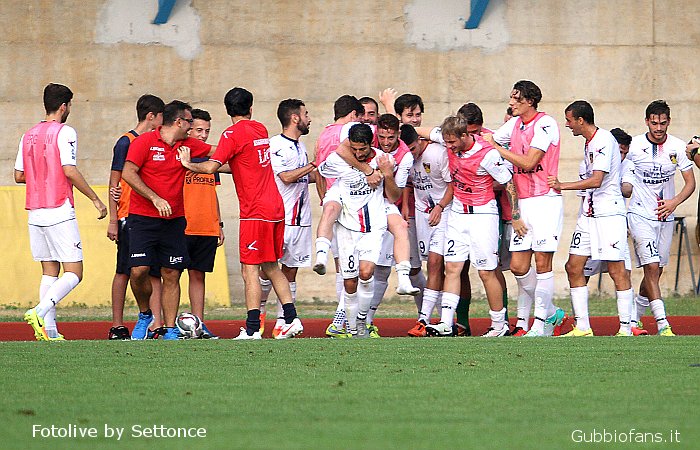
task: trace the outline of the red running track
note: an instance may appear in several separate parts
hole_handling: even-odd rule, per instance
[[[59,330],[68,340],[101,340],[106,339],[111,323],[104,321],[88,322],[59,322]],[[406,333],[416,322],[412,319],[376,318],[375,323],[379,328],[380,334],[384,337],[405,337]],[[23,322],[5,322],[0,325],[0,341],[30,341],[34,340],[33,332],[30,326]],[[676,335],[695,335],[700,334],[700,316],[676,316],[668,318]],[[211,320],[206,322],[209,329],[222,338],[231,338],[239,335],[239,328],[244,325],[244,321]],[[591,317],[591,326],[597,336],[613,335],[618,331],[619,325],[617,317]],[[325,337],[325,330],[331,319],[303,319],[304,329],[303,337]],[[485,332],[490,323],[490,319],[484,318],[470,319],[472,333],[477,336]],[[651,334],[655,334],[657,330],[652,318],[648,317],[644,322],[646,328]],[[264,337],[271,337],[271,332],[275,321],[266,321]],[[564,326],[563,332],[571,331],[572,324],[570,319]],[[130,330],[135,322],[127,322],[127,326]],[[514,318],[510,325],[514,325]]]

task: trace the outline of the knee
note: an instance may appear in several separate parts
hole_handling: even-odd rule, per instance
[[[366,281],[373,277],[374,273],[374,267],[360,267],[359,272],[359,276],[360,280],[365,281]]]

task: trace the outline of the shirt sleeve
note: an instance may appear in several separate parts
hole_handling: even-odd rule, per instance
[[[684,148],[678,152],[677,157],[677,167],[683,172],[690,170],[692,171],[693,163],[687,156]]]
[[[24,135],[22,135],[22,137],[19,142],[19,146],[17,155],[15,163],[14,169],[18,171],[24,171],[23,162],[23,145]]]
[[[434,127],[430,132],[430,133],[429,137],[432,142],[435,142],[440,144],[444,146],[445,144],[444,137],[443,139],[441,128],[439,127]]]
[[[203,157],[207,156],[210,151],[212,146],[198,139],[193,138],[189,138],[184,141],[182,145],[186,145],[190,148],[192,157]]]
[[[131,144],[128,149],[126,160],[131,162],[140,168],[145,163],[148,152],[146,141],[145,139],[137,138],[131,142]]]
[[[538,120],[535,126],[533,137],[531,141],[530,146],[545,152],[548,150],[549,146],[553,144],[556,145],[559,141],[559,129],[555,120],[550,116],[544,116]]]
[[[113,157],[111,165],[111,170],[116,171],[123,171],[124,164],[125,164],[129,148],[131,142],[127,136],[121,136],[116,143],[113,150]]]
[[[402,159],[398,167],[395,175],[395,179],[396,183],[399,188],[403,188],[406,186],[408,177],[410,173],[413,163],[413,155],[410,153],[406,153]]]
[[[439,163],[440,171],[442,178],[445,182],[451,182],[452,179],[449,167],[449,162],[447,153],[446,149],[442,149],[446,151],[440,152]]]
[[[71,165],[73,166],[77,165],[77,134],[72,127],[65,125],[60,130],[57,137],[57,143],[59,150],[61,162],[63,166]]]
[[[610,172],[612,162],[613,152],[619,153],[619,148],[611,135],[611,139],[608,139],[604,142],[595,142],[593,150],[594,153],[593,158],[593,163],[591,167],[592,171],[601,171],[606,173]]]
[[[626,158],[622,165],[621,170],[621,183],[628,183],[633,184],[635,175],[634,172],[634,165],[631,161]]]
[[[233,154],[235,147],[233,131],[227,130],[222,133],[216,149],[214,153],[210,158],[210,160],[215,161],[223,165],[229,162],[233,158],[234,154]]]
[[[318,166],[318,171],[323,177],[328,178],[339,178],[347,171],[348,165],[335,152],[330,154],[326,160]]]
[[[493,133],[493,137],[495,141],[502,146],[506,146],[510,144],[511,134],[517,120],[518,118],[514,117],[500,127]]]
[[[290,153],[291,153],[289,148],[283,147],[275,148],[274,150],[271,146],[270,151],[271,164],[274,175],[277,175],[282,172],[297,169],[294,159]]]
[[[500,184],[504,184],[511,180],[512,176],[511,172],[507,167],[497,150],[490,150],[482,161],[481,166],[492,176],[494,180]]]

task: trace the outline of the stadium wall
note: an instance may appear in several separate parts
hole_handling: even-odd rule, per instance
[[[0,24],[3,30],[0,51],[0,118],[6,127],[6,138],[0,145],[0,157],[6,170],[0,174],[0,184],[13,186],[12,169],[20,134],[42,118],[41,91],[48,82],[66,83],[76,93],[69,122],[79,133],[79,166],[93,186],[107,183],[112,146],[117,138],[136,123],[134,104],[139,95],[149,92],[168,100],[178,98],[210,111],[213,117],[212,141],[229,124],[222,102],[224,93],[233,86],[244,86],[255,94],[254,118],[266,124],[272,135],[281,130],[274,111],[282,98],[295,97],[305,100],[313,120],[311,132],[304,140],[310,152],[322,126],[332,121],[332,102],[344,93],[375,96],[384,87],[420,94],[427,104],[423,124],[436,124],[466,101],[476,101],[484,110],[487,127],[499,126],[513,82],[526,77],[541,86],[544,97],[540,109],[553,115],[562,126],[561,180],[575,179],[583,142],[563,127],[563,108],[574,99],[586,99],[594,105],[598,125],[606,128],[621,127],[633,135],[644,132],[644,108],[653,99],[664,98],[671,104],[673,120],[670,132],[684,139],[699,133],[700,89],[695,68],[700,48],[700,2],[676,0],[589,0],[492,0],[477,30],[463,29],[469,10],[469,0],[388,0],[380,3],[367,1],[178,0],[166,25],[151,25],[157,11],[157,0],[52,1],[48,0],[4,0],[0,5]],[[238,209],[231,180],[223,176],[220,194],[227,235],[226,250],[232,301],[241,301],[243,289],[239,274],[236,225]],[[566,278],[563,268],[578,207],[574,194],[565,194],[565,231],[555,263],[557,293],[566,296]],[[334,280],[327,275],[322,283],[310,270],[300,271],[299,298],[333,298]],[[2,247],[28,252],[24,227],[2,235]],[[90,214],[80,224],[86,242],[105,240],[106,222],[93,227]],[[697,193],[677,210],[687,218],[691,236],[696,225]],[[673,286],[677,246],[674,242],[670,269],[663,281],[667,293]],[[684,255],[680,291],[687,292],[692,284]],[[8,266],[10,280],[16,278],[36,267]],[[3,202],[5,213],[21,219],[16,202]],[[97,267],[111,275],[112,264],[102,260]],[[86,298],[101,288],[108,299],[108,284],[82,294]],[[86,281],[95,269],[86,268]]]

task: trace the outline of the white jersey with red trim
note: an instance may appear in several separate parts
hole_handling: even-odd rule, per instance
[[[452,180],[450,173],[446,147],[434,142],[428,144],[424,151],[413,163],[411,171],[411,178],[415,194],[415,206],[416,210],[424,212],[430,212],[435,205],[444,197],[448,185]]]
[[[309,191],[309,175],[304,176],[292,183],[284,183],[278,175],[282,172],[295,170],[308,165],[308,158],[306,148],[303,143],[280,134],[269,139],[271,163],[277,187],[284,203],[285,213],[285,225],[292,226],[311,226],[311,215]]]
[[[338,222],[349,230],[367,233],[378,229],[387,227],[387,219],[384,210],[384,195],[383,182],[374,190],[368,185],[366,176],[360,171],[347,164],[337,153],[331,153],[318,168],[319,173],[326,178],[336,178],[335,185],[339,191],[342,209]],[[376,157],[368,163],[373,168],[377,168]]]
[[[598,188],[591,188],[586,190],[582,206],[582,214],[589,217],[603,217],[615,215],[624,215],[626,210],[620,187],[621,173],[621,159],[618,142],[609,131],[598,128],[590,140],[584,144],[584,157],[583,162],[584,168],[583,177],[587,179],[591,177],[594,171],[603,171],[604,175],[601,184]]]
[[[629,212],[651,220],[658,220],[655,210],[658,206],[658,201],[664,199],[672,199],[675,195],[674,175],[677,169],[683,172],[692,169],[693,164],[687,157],[685,151],[686,146],[685,142],[671,135],[667,135],[666,141],[662,144],[657,144],[650,142],[646,133],[633,137],[626,159],[630,161],[633,165],[632,175],[628,172],[623,180],[629,182],[630,175],[636,179],[629,206]],[[672,213],[665,221],[670,222],[675,221]]]

